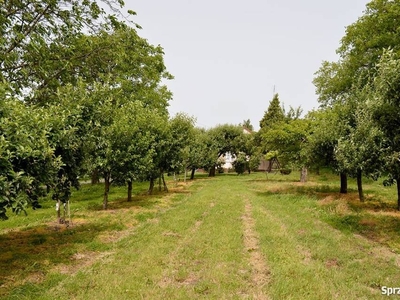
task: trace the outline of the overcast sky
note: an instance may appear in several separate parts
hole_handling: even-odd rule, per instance
[[[185,112],[197,118],[197,126],[207,128],[226,123],[237,124],[249,118],[256,129],[273,95],[274,86],[286,108],[302,106],[304,113],[318,107],[317,97],[312,81],[323,60],[333,61],[338,59],[335,52],[345,32],[345,27],[356,21],[362,15],[368,0],[248,0],[244,1],[232,0],[125,0],[126,8],[138,12],[133,20],[144,28],[138,32],[152,44],[163,46],[165,53],[165,65],[176,78],[166,84],[174,95],[170,105],[170,113]]]

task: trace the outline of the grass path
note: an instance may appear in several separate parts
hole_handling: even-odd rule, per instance
[[[400,257],[385,247],[354,233],[338,231],[326,222],[327,212],[320,207],[315,197],[294,193],[285,194],[276,191],[276,182],[266,180],[256,174],[251,176],[221,176],[214,179],[202,179],[195,182],[187,194],[180,194],[177,204],[153,215],[117,240],[105,252],[98,256],[95,263],[82,268],[77,272],[63,276],[57,268],[47,274],[46,280],[27,293],[22,290],[10,294],[9,299],[382,299],[381,286],[400,287]],[[281,185],[293,185],[289,182]]]

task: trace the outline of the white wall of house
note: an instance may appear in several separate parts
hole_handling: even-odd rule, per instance
[[[226,152],[228,153],[225,153],[225,164],[224,164],[221,166],[225,169],[229,169],[233,168],[233,167],[232,163],[236,160],[230,152]],[[243,133],[246,134],[251,134],[252,132],[245,128],[243,128]]]

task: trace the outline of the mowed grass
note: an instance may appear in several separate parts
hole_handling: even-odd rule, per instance
[[[144,196],[146,185],[136,186],[136,201],[126,202],[125,189],[114,188],[109,210],[101,211],[101,186],[87,186],[73,195],[73,226],[62,228],[53,223],[53,210],[49,201],[47,209],[29,213],[29,217],[14,217],[0,224],[0,264],[0,297],[6,299],[272,299],[381,299],[381,286],[400,287],[400,252],[399,227],[400,214],[395,211],[395,187],[383,188],[379,182],[366,181],[367,202],[359,203],[354,181],[350,181],[348,195],[338,195],[338,178],[327,171],[320,175],[311,175],[309,183],[298,183],[298,173],[287,176],[258,174],[239,176],[233,174],[221,175],[211,179],[202,177],[187,185],[181,183],[169,193],[158,193],[153,196]]]

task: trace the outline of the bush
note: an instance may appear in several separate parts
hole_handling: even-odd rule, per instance
[[[248,169],[249,165],[246,155],[240,153],[236,159],[232,164],[234,169],[237,174],[242,174]]]

